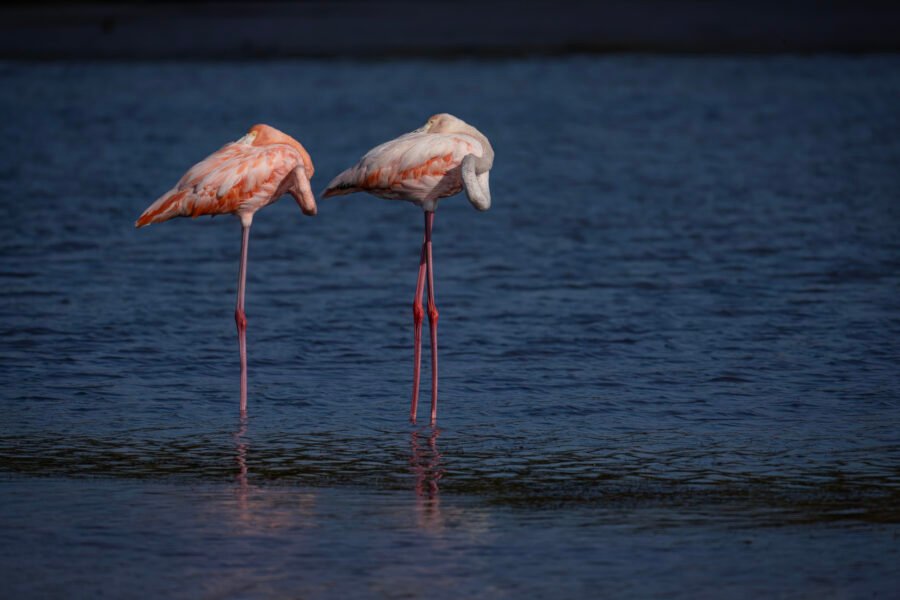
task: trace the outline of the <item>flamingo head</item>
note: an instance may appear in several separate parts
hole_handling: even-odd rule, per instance
[[[433,133],[456,133],[463,132],[468,125],[462,120],[448,113],[439,113],[430,117],[422,129],[424,132]]]
[[[314,166],[310,156],[303,146],[296,140],[292,137],[271,126],[264,124],[258,124],[253,126],[243,138],[249,143],[256,146],[260,146],[272,144],[284,144],[292,147],[298,151],[302,158],[307,175],[311,179],[314,173]]]
[[[479,174],[492,169],[494,157],[494,151],[487,137],[477,129],[456,116],[446,113],[439,113],[430,117],[424,126],[417,131],[428,133],[463,134],[472,136],[482,144],[483,154],[479,157],[476,169]]]

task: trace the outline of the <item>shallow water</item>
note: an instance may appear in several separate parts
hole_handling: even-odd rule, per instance
[[[482,594],[660,595],[769,594],[852,597],[896,591],[900,489],[900,71],[897,57],[677,58],[621,56],[546,60],[145,64],[0,64],[2,236],[0,474],[4,586],[18,597],[106,590],[192,596],[341,595],[357,589],[384,596]],[[462,197],[443,201],[436,217],[434,247],[441,350],[439,431],[406,424],[411,379],[412,301],[422,229],[421,213],[409,205],[359,195],[321,202],[318,218],[304,218],[289,197],[257,214],[251,236],[248,282],[249,420],[237,418],[237,350],[232,314],[241,234],[234,218],[181,220],[134,231],[133,219],[192,164],[255,122],[269,122],[300,138],[316,161],[315,191],[369,148],[446,109],[484,130],[496,147],[492,211],[477,214]],[[421,414],[427,411],[429,372],[425,350]]]

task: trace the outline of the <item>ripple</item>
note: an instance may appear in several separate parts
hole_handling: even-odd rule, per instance
[[[443,202],[434,227],[435,287],[440,311],[440,493],[520,506],[642,507],[674,514],[685,504],[712,518],[746,509],[767,523],[778,518],[894,521],[900,448],[900,318],[897,230],[898,82],[891,57],[647,58],[471,61],[433,71],[416,62],[255,64],[3,66],[0,102],[9,115],[3,187],[0,382],[5,401],[0,436],[0,473],[224,482],[235,476],[234,414],[237,362],[233,315],[239,233],[236,219],[179,220],[134,232],[131,220],[193,162],[235,136],[235,128],[265,119],[304,136],[325,178],[362,151],[435,111],[423,98],[393,93],[411,82],[482,128],[496,144],[495,206],[481,215],[459,197]],[[410,464],[412,442],[406,425],[412,365],[411,300],[422,233],[420,212],[406,204],[353,196],[323,204],[318,219],[304,219],[287,199],[264,209],[253,222],[247,295],[251,414],[245,464],[259,484],[385,490],[414,489],[417,469],[436,457],[428,438],[417,441],[429,457]],[[225,103],[199,92],[198,81],[232,92]],[[424,352],[422,398],[429,398],[430,359]],[[335,122],[346,123],[358,136],[334,136]]]

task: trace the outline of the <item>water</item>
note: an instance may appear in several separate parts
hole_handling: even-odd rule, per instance
[[[900,590],[900,369],[900,61],[895,57],[680,58],[619,56],[546,60],[140,64],[0,64],[2,234],[0,476],[0,578],[6,596],[149,594],[180,597],[519,596],[881,596]],[[233,315],[240,233],[235,218],[183,219],[134,231],[133,220],[192,164],[256,122],[268,122],[300,138],[314,158],[316,191],[366,150],[441,111],[452,111],[485,131],[496,149],[492,211],[477,214],[462,197],[443,201],[436,218],[434,245],[441,353],[439,430],[406,423],[411,382],[412,302],[423,220],[415,207],[359,195],[320,202],[319,217],[304,218],[289,197],[257,214],[251,235],[248,283],[249,419],[238,419],[238,357]],[[428,405],[428,350],[423,358],[423,418]]]

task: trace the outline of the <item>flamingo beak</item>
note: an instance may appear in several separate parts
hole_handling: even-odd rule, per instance
[[[317,213],[317,207],[315,199],[312,195],[308,196],[304,194],[296,199],[301,211],[308,216],[315,216]]]

